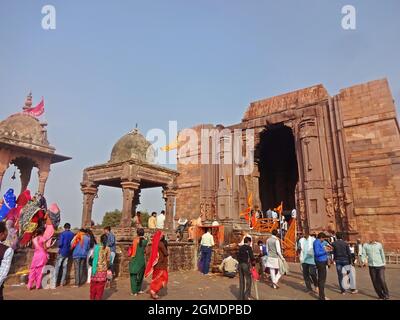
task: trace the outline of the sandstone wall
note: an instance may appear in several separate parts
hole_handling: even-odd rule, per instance
[[[348,165],[352,184],[354,208],[357,224],[357,228],[363,240],[375,239],[383,242],[387,250],[394,251],[400,248],[400,142],[399,127],[394,104],[387,80],[377,80],[342,90],[338,96],[340,109],[342,118]]]

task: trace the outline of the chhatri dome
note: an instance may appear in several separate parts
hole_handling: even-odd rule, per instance
[[[32,144],[45,146],[49,146],[49,141],[48,143],[47,136],[46,123],[42,123],[36,118],[28,114],[21,113],[17,113],[0,122],[0,138],[6,139],[12,141]],[[25,101],[25,105],[22,109],[26,110],[32,107],[32,94],[30,93],[27,97]]]
[[[135,159],[145,162],[152,163],[154,160],[154,150],[150,142],[146,140],[144,136],[141,134],[137,128],[132,130],[132,131],[120,138],[114,146],[111,153],[111,157],[109,162],[116,163],[123,162]]]

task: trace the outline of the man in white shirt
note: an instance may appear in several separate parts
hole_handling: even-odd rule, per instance
[[[271,277],[272,285],[273,288],[276,289],[279,287],[278,282],[282,275],[280,271],[280,265],[285,259],[282,254],[280,243],[279,239],[277,237],[278,233],[275,228],[272,232],[272,236],[268,239],[266,245],[268,257],[267,260],[266,267],[269,268]]]
[[[4,222],[0,222],[0,300],[3,300],[3,293],[4,283],[10,269],[11,264],[14,252],[13,249],[3,244],[2,242],[6,240],[8,233],[8,231]]]
[[[278,219],[278,215],[276,211],[273,210],[272,213],[272,218],[274,219]]]
[[[157,229],[164,229],[165,217],[165,212],[163,209],[159,215],[158,215],[156,219],[157,219],[156,222]]]
[[[318,289],[317,272],[315,264],[313,245],[315,238],[309,235],[309,231],[306,231],[303,237],[299,241],[299,246],[298,250],[300,253],[300,261],[302,268],[303,273],[303,277],[306,287],[307,292],[314,292],[318,293]],[[314,285],[314,289],[312,288],[312,284]]]
[[[230,278],[234,278],[236,275],[238,267],[238,261],[235,259],[230,255],[224,259],[219,267],[219,269],[223,274],[225,276]]]
[[[210,232],[210,229],[206,229],[206,232],[202,235],[201,242],[201,248],[200,271],[206,276],[209,272],[209,268],[211,260],[212,250],[213,245],[214,247],[214,239]]]

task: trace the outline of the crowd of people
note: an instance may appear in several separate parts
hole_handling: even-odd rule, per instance
[[[371,281],[378,298],[382,300],[388,300],[390,296],[385,277],[385,255],[382,244],[375,240],[362,244],[359,238],[356,244],[349,244],[344,239],[344,235],[339,232],[328,235],[323,232],[316,234],[305,233],[298,241],[297,248],[306,292],[317,295],[320,300],[330,300],[325,294],[325,286],[328,270],[331,266],[335,266],[338,280],[338,287],[342,295],[349,294],[358,294],[356,283],[356,266],[362,268],[368,265]],[[279,289],[279,279],[288,272],[288,266],[282,253],[278,231],[274,230],[271,236],[265,243],[260,239],[254,247],[251,236],[247,234],[239,245],[237,260],[227,253],[219,268],[225,277],[233,278],[239,273],[239,300],[251,300],[252,281],[264,280],[269,282],[272,288]]]
[[[54,276],[51,287],[54,290],[59,284],[60,273],[62,273],[60,285],[64,286],[66,282],[68,260],[71,256],[74,264],[75,280],[73,287],[79,287],[87,282],[90,283],[90,299],[94,300],[98,300],[102,299],[104,291],[108,283],[110,283],[115,275],[114,264],[116,253],[116,237],[109,226],[105,227],[98,243],[91,229],[81,229],[75,234],[70,231],[70,224],[66,223],[64,226],[64,231],[60,234],[58,243],[59,249],[56,261]],[[142,289],[143,279],[152,276],[149,293],[152,299],[159,299],[158,292],[167,285],[168,279],[168,254],[166,237],[160,229],[156,230],[151,240],[151,246],[146,264],[146,249],[150,240],[145,237],[144,228],[136,228],[137,234],[128,250],[128,255],[130,259],[129,267],[131,291],[131,295],[136,296],[143,293]]]
[[[330,236],[322,232],[317,235],[306,232],[302,238],[298,240],[298,249],[303,276],[307,291],[312,292],[316,292],[321,300],[330,300],[325,294],[325,286],[327,275],[327,270],[330,266],[335,265],[338,279],[338,284],[341,294],[345,295],[348,291],[352,294],[357,294],[358,292],[356,285],[356,270],[355,268],[356,262],[360,268],[368,265],[371,280],[374,288],[379,299],[389,300],[389,293],[385,279],[385,268],[386,262],[382,244],[375,240],[362,244],[360,238],[357,242],[357,246],[348,244],[344,239],[343,233],[338,232]]]
[[[58,251],[49,287],[54,290],[58,285],[65,286],[67,281],[69,262],[71,258],[74,266],[74,280],[73,287],[78,287],[90,282],[90,299],[97,300],[102,299],[105,287],[112,279],[115,274],[114,265],[114,260],[116,256],[116,238],[109,226],[105,227],[101,236],[97,240],[92,230],[93,222],[91,228],[81,229],[75,233],[71,231],[71,226],[68,222],[64,224],[64,230],[56,237],[56,232],[60,222],[60,210],[55,202],[48,207],[44,196],[37,192],[32,198],[29,190],[25,190],[16,198],[13,189],[8,189],[0,203],[0,300],[2,300],[4,284],[12,264],[14,251],[21,248],[31,247],[35,250],[29,267],[27,286],[29,290],[42,288],[43,271],[49,260],[49,249],[57,245]],[[148,222],[148,227],[155,230],[151,246],[151,252],[146,266],[145,261],[145,248],[150,240],[144,238],[144,230],[140,219],[141,213],[137,213],[133,222],[137,230],[137,236],[129,250],[130,261],[129,268],[131,279],[131,290],[133,295],[141,294],[143,278],[152,276],[150,295],[154,300],[159,298],[157,292],[168,283],[168,260],[167,241],[161,230],[164,229],[165,217],[165,210],[158,215],[154,211]]]
[[[10,269],[15,250],[31,246],[34,248],[34,254],[31,262],[27,287],[30,289],[34,286],[40,288],[43,274],[43,270],[48,260],[47,249],[53,245],[56,240],[54,236],[60,222],[60,210],[55,202],[48,207],[45,197],[39,192],[32,196],[29,190],[23,191],[17,198],[14,193],[14,189],[8,189],[0,203],[0,237],[1,241],[0,252],[0,299],[3,299],[3,292],[4,282]]]
[[[239,248],[237,254],[237,261],[231,254],[227,254],[218,269],[223,273],[223,275],[233,279],[239,273],[239,300],[251,300],[251,290],[253,281],[265,280],[269,280],[272,288],[279,289],[279,281],[281,277],[289,271],[287,263],[282,253],[278,231],[275,229],[265,243],[261,240],[258,240],[256,245],[253,245],[252,237],[248,234],[245,234],[242,240],[239,244]]]
[[[91,228],[81,229],[76,233],[72,232],[70,223],[64,223],[64,230],[55,238],[55,233],[60,222],[60,208],[54,203],[47,207],[46,199],[40,194],[31,197],[28,189],[16,199],[11,188],[6,194],[0,206],[0,214],[3,221],[0,222],[0,300],[3,299],[4,282],[10,269],[14,252],[18,248],[22,248],[32,245],[34,252],[30,265],[27,287],[29,290],[42,288],[43,271],[49,260],[48,250],[57,243],[58,250],[50,285],[51,289],[66,285],[70,258],[74,266],[74,280],[73,287],[79,287],[90,282],[90,299],[99,300],[103,298],[104,291],[115,275],[116,237],[109,226],[104,228],[101,236],[97,240]],[[337,271],[338,287],[341,293],[357,294],[356,277],[356,265],[363,267],[368,265],[371,281],[379,299],[389,300],[389,293],[385,279],[385,256],[382,244],[377,241],[372,241],[362,244],[360,239],[354,244],[348,244],[344,239],[344,235],[339,232],[328,235],[323,232],[316,234],[305,233],[297,242],[297,249],[306,291],[317,295],[322,300],[330,300],[325,294],[327,269],[334,265]],[[268,281],[273,289],[278,289],[280,285],[279,281],[289,270],[281,248],[282,233],[275,229],[265,243],[259,239],[255,245],[250,234],[244,234],[234,258],[231,253],[225,256],[219,268],[224,276],[234,278],[239,274],[239,300],[251,299],[252,282],[261,280]],[[143,294],[143,279],[152,277],[148,293],[152,299],[159,299],[158,291],[167,286],[169,261],[167,236],[163,233],[165,218],[165,211],[158,214],[153,212],[148,221],[148,227],[153,235],[151,239],[145,236],[140,211],[136,215],[134,221],[137,233],[128,251],[131,295],[135,296]],[[200,240],[200,257],[197,269],[205,275],[209,275],[212,253],[216,244],[210,228],[205,228]],[[184,231],[188,230],[189,240],[197,239],[195,228],[201,224],[201,218],[190,220],[181,217],[176,230],[177,240],[182,239]],[[267,215],[274,216],[272,209]]]

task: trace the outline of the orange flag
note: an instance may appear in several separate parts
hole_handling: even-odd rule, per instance
[[[244,209],[246,210],[240,214],[240,216],[244,216],[247,221],[249,220],[249,215],[251,211],[252,207],[253,198],[252,193],[250,193],[247,200],[248,204],[248,208]]]
[[[253,201],[253,196],[251,192],[248,197],[248,205],[251,209]]]

